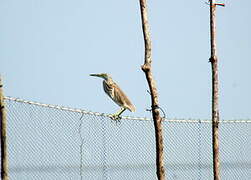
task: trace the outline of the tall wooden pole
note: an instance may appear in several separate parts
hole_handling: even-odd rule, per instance
[[[152,61],[151,49],[152,49],[150,36],[150,32],[147,14],[147,7],[146,0],[140,0],[140,4],[141,16],[143,33],[145,46],[145,54],[144,63],[141,68],[145,74],[149,87],[151,95],[152,109],[152,113],[154,124],[155,131],[156,149],[156,164],[157,174],[158,180],[165,180],[164,158],[164,154],[163,149],[164,148],[163,141],[163,139],[162,116],[161,118],[159,109],[158,100],[158,94],[155,82],[152,73],[152,69],[151,65]]]
[[[8,168],[7,151],[7,134],[6,136],[7,130],[7,124],[6,113],[4,101],[3,88],[3,86],[1,76],[0,77],[0,114],[1,132],[1,179],[4,180],[8,180]]]
[[[216,9],[217,3],[216,5],[215,0],[210,0],[210,26],[211,46],[211,55],[210,59],[212,71],[212,137],[213,157],[213,166],[214,180],[220,180],[220,168],[219,149],[219,102],[218,104],[219,98],[219,90],[218,69],[218,59],[216,55]]]

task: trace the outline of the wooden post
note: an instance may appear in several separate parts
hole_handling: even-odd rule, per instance
[[[219,90],[218,69],[218,59],[216,55],[216,5],[215,0],[210,0],[210,26],[211,46],[211,55],[210,59],[212,71],[212,137],[213,157],[213,166],[214,180],[220,180],[220,168],[219,149],[219,102],[218,104],[219,98]]]
[[[8,167],[7,150],[7,135],[6,137],[7,129],[7,124],[6,113],[4,101],[3,88],[3,86],[1,76],[0,77],[0,114],[1,132],[1,179],[4,180],[8,180]]]
[[[158,95],[156,86],[152,73],[151,62],[152,64],[151,45],[150,32],[147,14],[147,7],[146,0],[140,0],[140,4],[141,16],[143,32],[145,47],[145,54],[144,63],[141,68],[145,74],[149,87],[151,95],[152,109],[152,113],[154,124],[155,129],[156,151],[156,164],[157,174],[158,180],[165,180],[164,158],[164,154],[163,149],[164,148],[163,141],[163,139],[162,116],[161,118],[158,103]]]

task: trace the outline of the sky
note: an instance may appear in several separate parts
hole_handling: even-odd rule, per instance
[[[3,78],[5,95],[44,103],[61,105],[109,114],[118,110],[117,105],[111,101],[103,91],[101,79],[89,76],[90,73],[109,73],[125,92],[136,107],[136,113],[126,111],[123,115],[142,117],[151,117],[150,113],[146,111],[151,105],[147,82],[141,67],[144,61],[144,45],[138,1],[122,1],[112,0],[106,1],[68,0],[1,0],[0,5],[0,72]],[[160,106],[165,112],[167,118],[194,118],[211,119],[211,67],[208,61],[210,56],[209,27],[209,6],[203,1],[162,1],[148,1],[148,13],[151,33],[153,56],[153,73],[158,89]],[[251,64],[251,27],[250,0],[236,1],[225,0],[226,7],[217,7],[217,53],[219,60],[220,97],[220,119],[242,119],[251,118],[250,104],[251,96],[250,70]]]
[[[109,114],[119,110],[118,106],[104,94],[101,79],[89,76],[90,73],[109,73],[125,92],[136,107],[136,113],[125,111],[123,115],[142,117],[151,117],[151,113],[145,110],[151,106],[147,83],[141,66],[144,62],[144,45],[138,1],[123,1],[111,0],[107,1],[87,0],[1,0],[0,5],[0,73],[3,78],[5,95],[45,103],[65,106]],[[203,0],[197,1],[182,0],[178,1],[148,1],[148,13],[151,33],[153,62],[153,73],[158,89],[160,106],[169,119],[176,118],[211,119],[211,66],[208,61],[210,56],[209,17],[209,7]],[[217,53],[219,61],[220,101],[220,119],[251,119],[250,103],[251,99],[250,69],[251,65],[251,25],[250,0],[237,1],[223,0],[225,7],[217,7]],[[62,112],[53,114],[54,109],[28,109],[24,108],[11,114],[13,121],[9,122],[10,159],[11,167],[20,163],[47,163],[60,163],[64,165],[66,160],[79,164],[79,154],[78,114],[68,115]],[[121,158],[120,153],[128,155],[123,161],[131,158],[135,160],[131,149],[143,148],[146,152],[142,154],[142,160],[151,161],[143,155],[150,155],[148,147],[154,149],[153,141],[150,141],[152,124],[140,121],[123,121],[121,126],[117,126],[109,121],[99,121],[94,117],[85,117],[83,125],[83,132],[86,142],[83,149],[87,152],[84,157],[92,160],[96,153],[102,150],[103,135],[107,135],[107,153],[111,153],[109,157],[112,161],[115,155]],[[211,133],[205,125],[176,123],[167,127],[174,131],[165,131],[168,143],[172,142],[173,147],[165,150],[182,151],[174,158],[188,159],[187,154],[191,153],[191,157],[200,158],[197,151],[207,153],[204,157],[209,158],[209,138]],[[225,161],[240,159],[244,161],[249,158],[247,144],[250,131],[245,124],[235,124],[233,128],[227,125],[222,126],[221,137],[221,146],[223,150],[222,157],[226,157]],[[146,143],[148,144],[136,147],[137,143]],[[232,132],[241,134],[232,137]],[[118,147],[125,151],[116,151]],[[106,130],[101,123],[105,123]]]

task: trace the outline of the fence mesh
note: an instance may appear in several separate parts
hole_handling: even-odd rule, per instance
[[[43,179],[50,180],[120,180],[124,179],[133,180],[137,179],[144,180],[151,180],[156,179],[155,156],[155,146],[154,129],[152,120],[144,118],[136,118],[124,117],[119,124],[111,120],[108,115],[88,112],[80,110],[31,102],[13,98],[5,97],[7,109],[9,175],[11,180],[39,180]],[[200,180],[213,179],[212,153],[211,136],[211,125],[210,121],[194,120],[164,120],[164,130],[165,166],[167,179],[174,180],[178,179],[191,180]],[[221,170],[221,179],[230,180],[234,180],[238,179],[247,180],[251,179],[251,120],[233,120],[231,121],[221,121],[220,126],[220,148]]]

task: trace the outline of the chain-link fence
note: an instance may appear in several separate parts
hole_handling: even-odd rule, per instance
[[[155,156],[155,144],[154,129],[152,120],[144,118],[135,118],[125,117],[117,124],[104,114],[88,112],[81,110],[43,104],[6,97],[8,128],[8,145],[9,175],[11,180],[109,180],[151,180],[156,179]],[[164,139],[166,175],[168,180],[184,179],[185,180],[200,180],[213,179],[211,132],[211,125],[210,121],[196,120],[165,120],[164,125]],[[251,120],[233,120],[231,121],[221,121],[220,126],[220,143],[221,177],[224,180],[251,180]]]

